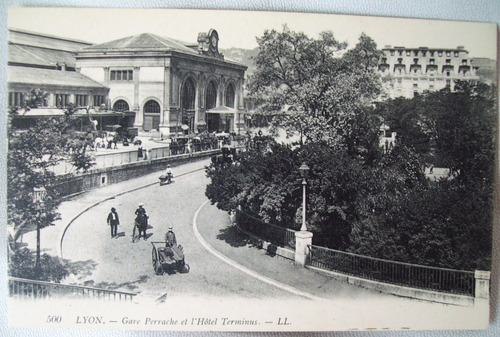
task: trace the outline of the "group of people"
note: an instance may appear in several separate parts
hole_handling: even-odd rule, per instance
[[[147,237],[146,231],[148,227],[148,221],[149,217],[144,207],[144,203],[139,203],[137,208],[135,212],[136,217],[134,226],[136,226],[139,232],[139,240],[142,236],[146,241]],[[117,237],[117,228],[120,223],[118,214],[115,207],[112,207],[110,212],[107,218],[107,223],[111,229],[111,238]],[[169,226],[168,230],[165,236],[166,247],[173,247],[177,245],[176,237],[172,226]]]

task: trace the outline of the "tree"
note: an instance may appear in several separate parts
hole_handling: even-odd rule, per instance
[[[38,88],[36,89],[32,89],[27,93],[25,94],[23,107],[30,108],[36,108],[40,106],[45,106],[47,101],[48,93]]]
[[[86,152],[88,147],[92,142],[92,130],[90,125],[85,132],[76,131],[80,123],[74,115],[75,109],[71,104],[67,109],[64,117],[59,118],[55,117],[41,118],[34,124],[28,128],[24,129],[18,127],[13,122],[18,114],[17,107],[9,110],[8,138],[9,145],[7,171],[7,211],[9,224],[13,230],[13,245],[23,232],[37,229],[36,267],[40,262],[40,230],[53,224],[60,217],[57,208],[59,203],[57,194],[53,187],[56,177],[53,168],[70,156],[74,166],[78,169],[86,170],[94,164],[90,155]],[[44,95],[43,91],[36,89],[27,94],[27,104],[36,104]],[[36,194],[41,192],[42,196]]]
[[[435,122],[435,134],[436,150],[446,166],[458,174],[461,179],[474,180],[492,176],[493,165],[495,150],[494,144],[495,106],[495,89],[481,82],[465,81],[456,81],[454,92],[445,91],[429,94],[426,101],[428,110],[433,111]]]
[[[60,217],[56,210],[57,205],[55,192],[51,187],[55,179],[55,175],[51,168],[58,164],[64,157],[64,145],[58,136],[59,124],[56,119],[50,118],[41,120],[34,126],[26,130],[13,129],[11,125],[9,129],[9,144],[7,174],[7,208],[8,220],[14,229],[14,243],[25,230],[32,230],[36,225],[37,233],[37,244],[40,239],[40,229],[50,225]],[[35,189],[46,189],[46,195],[43,202],[35,202]],[[37,245],[37,257],[36,261],[38,266],[40,256],[39,243]]]
[[[350,137],[354,116],[371,105],[373,100],[380,91],[380,78],[376,71],[378,60],[381,54],[372,39],[362,34],[358,44],[352,49],[346,51],[347,44],[336,41],[332,32],[323,32],[318,39],[312,39],[301,33],[293,32],[285,25],[282,32],[274,30],[266,31],[263,36],[257,39],[259,46],[259,54],[254,58],[257,68],[250,80],[249,86],[251,94],[259,105],[259,110],[275,115],[283,115],[274,121],[291,132],[301,132],[307,141],[323,141],[338,142]],[[293,111],[283,114],[283,109],[287,106],[295,107]]]

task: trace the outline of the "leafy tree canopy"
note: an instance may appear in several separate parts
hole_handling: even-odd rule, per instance
[[[347,44],[337,41],[331,32],[322,32],[317,40],[302,34],[292,31],[285,25],[282,32],[274,30],[266,31],[262,37],[258,38],[259,52],[255,59],[257,68],[250,80],[249,86],[251,94],[256,100],[260,110],[266,113],[284,116],[274,121],[292,132],[300,132],[308,141],[317,141],[324,140],[342,143],[343,137],[350,134],[353,120],[356,114],[370,107],[373,100],[380,92],[380,78],[376,70],[377,64],[381,53],[371,38],[363,34],[354,48],[347,50]],[[290,111],[287,107],[294,107]]]

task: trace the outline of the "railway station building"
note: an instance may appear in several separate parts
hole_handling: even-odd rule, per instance
[[[159,132],[163,138],[181,132],[185,133],[210,132],[234,132],[245,126],[244,115],[243,90],[244,74],[247,67],[236,62],[225,60],[223,55],[218,51],[219,39],[218,32],[212,29],[207,33],[199,33],[196,43],[188,43],[148,33],[127,37],[113,41],[81,48],[76,54],[76,69],[83,75],[110,89],[106,104],[114,111],[133,111],[135,115],[134,126],[141,131]]]

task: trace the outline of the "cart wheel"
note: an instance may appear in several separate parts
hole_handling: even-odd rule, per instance
[[[185,262],[184,259],[182,260],[177,262],[177,269],[179,272],[183,272],[184,266],[185,266]]]
[[[152,265],[156,272],[156,269],[158,257],[156,249],[153,246],[152,253]]]
[[[136,231],[137,230],[136,227],[138,227],[134,224],[133,228],[132,241],[133,243],[137,242]]]
[[[156,275],[162,275],[163,273],[163,269],[159,261],[157,259],[154,267]]]

